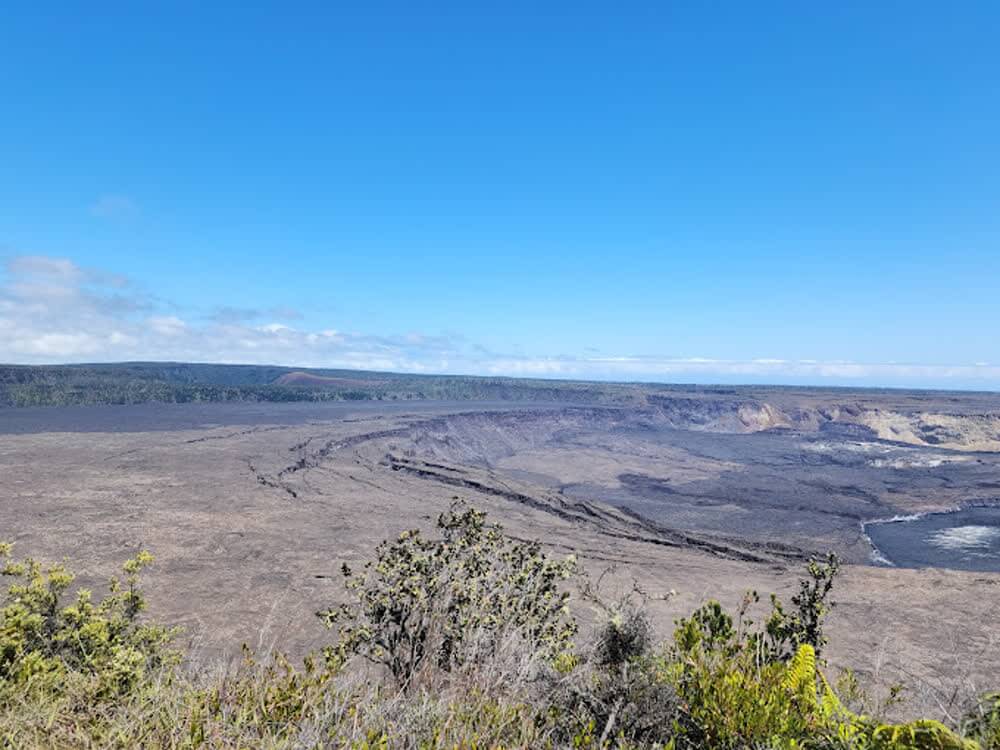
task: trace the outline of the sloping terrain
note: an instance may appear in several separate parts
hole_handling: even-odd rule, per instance
[[[384,385],[385,381],[370,379],[325,376],[302,371],[297,371],[284,374],[274,380],[272,385],[281,386],[294,386],[320,388],[360,388]]]
[[[832,622],[835,663],[853,666],[882,684],[901,678],[914,688],[914,711],[932,709],[949,690],[987,684],[1000,669],[995,616],[1000,574],[872,567],[862,520],[974,502],[995,503],[1000,495],[1000,454],[975,449],[981,416],[997,413],[995,398],[977,394],[956,402],[933,395],[743,389],[737,394],[674,390],[635,406],[452,402],[158,405],[6,411],[0,417],[0,538],[16,541],[22,553],[71,561],[87,585],[97,584],[140,547],[158,556],[149,581],[154,614],[183,626],[205,660],[233,642],[279,642],[300,653],[328,638],[312,613],[341,597],[339,565],[366,560],[377,542],[410,527],[425,527],[458,496],[487,511],[518,537],[539,539],[555,553],[576,553],[594,578],[611,565],[610,586],[645,590],[660,634],[710,595],[735,606],[746,589],[788,591],[806,555],[833,548],[849,560]],[[861,417],[875,410],[903,415],[951,414],[962,450],[927,441],[883,440]],[[668,601],[656,597],[672,588],[678,594]]]

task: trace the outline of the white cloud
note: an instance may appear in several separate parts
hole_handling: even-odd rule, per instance
[[[25,341],[25,345],[34,352],[42,356],[76,356],[96,353],[102,349],[102,343],[97,337],[84,333],[63,333],[53,332],[44,334]]]
[[[700,357],[685,358],[621,357],[497,358],[484,362],[482,371],[497,375],[524,375],[592,379],[643,380],[668,382],[737,383],[793,383],[883,385],[922,387],[977,387],[987,389],[1000,388],[1000,368],[978,365],[937,365],[931,364],[827,362],[811,360],[788,360],[765,358],[746,360],[725,360]]]
[[[148,319],[149,326],[155,333],[169,337],[175,337],[184,333],[187,329],[187,324],[182,320],[174,316],[153,316]]]
[[[79,280],[85,276],[85,272],[71,260],[34,255],[23,255],[12,258],[7,264],[7,272],[13,276],[29,279],[40,277],[48,277],[71,281]]]
[[[0,362],[38,363],[83,361],[178,360],[248,363],[285,363],[290,365],[423,371],[436,371],[460,350],[452,338],[411,333],[403,336],[375,336],[344,332],[331,328],[303,331],[284,322],[302,317],[294,308],[219,307],[209,318],[188,315],[138,289],[125,278],[87,269],[67,259],[42,256],[20,256],[7,260],[0,274]],[[269,315],[275,321],[252,326],[254,319]]]
[[[243,308],[228,306],[223,306],[215,309],[208,318],[214,322],[222,324],[237,324],[256,319],[261,315],[260,311],[254,308]]]
[[[268,309],[267,313],[276,318],[284,320],[300,320],[303,316],[299,310],[289,306],[279,306]]]
[[[136,203],[128,196],[120,194],[106,194],[99,197],[90,207],[90,212],[93,216],[104,219],[116,219],[127,218],[136,214],[138,210]]]
[[[624,355],[533,356],[497,354],[455,335],[442,336],[416,332],[381,336],[287,323],[299,316],[293,309],[219,306],[210,317],[188,314],[144,292],[122,276],[84,268],[67,259],[33,255],[8,259],[0,276],[0,362],[39,363],[85,361],[160,360],[274,364],[422,372],[677,382],[755,382],[1000,388],[1000,366],[981,362],[951,365],[911,363],[862,363],[840,360],[825,361],[772,357],[725,359],[698,356],[682,358]]]

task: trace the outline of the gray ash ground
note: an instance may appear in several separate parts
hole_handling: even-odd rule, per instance
[[[852,562],[863,563],[871,561],[872,548],[861,527],[865,522],[928,509],[952,508],[971,501],[988,502],[999,495],[1000,461],[995,453],[969,453],[828,434],[805,434],[787,429],[737,434],[658,428],[621,428],[605,434],[580,431],[562,432],[547,448],[537,451],[531,472],[510,474],[554,487],[569,497],[601,501],[633,511],[673,528],[764,542],[785,542],[816,553],[831,548]],[[561,451],[603,444],[608,456],[605,474],[578,482],[560,471]],[[951,559],[945,550],[934,558],[936,565],[948,567]],[[641,456],[652,457],[636,467],[628,459]],[[677,464],[696,470],[688,473],[676,471]],[[954,565],[964,569],[967,564],[955,556]]]
[[[459,497],[486,511],[516,537],[538,539],[554,554],[576,554],[593,579],[614,565],[609,581],[625,590],[678,593],[648,601],[655,628],[662,637],[709,597],[737,607],[747,589],[790,594],[808,554],[836,550],[847,560],[830,629],[832,661],[888,683],[899,679],[913,686],[913,712],[925,712],[974,679],[995,688],[1000,623],[995,617],[1000,575],[974,554],[993,554],[992,534],[963,527],[996,526],[983,516],[929,516],[914,526],[880,525],[873,535],[902,533],[897,542],[876,541],[899,568],[871,566],[872,547],[861,526],[875,520],[1000,501],[1000,396],[760,389],[681,393],[633,405],[437,402],[158,405],[0,410],[0,541],[15,540],[19,553],[71,563],[84,585],[98,589],[128,556],[145,547],[158,558],[147,579],[152,616],[183,627],[204,658],[232,656],[241,642],[279,646],[297,656],[330,641],[314,614],[344,597],[337,570],[369,559],[376,544],[409,528],[433,529],[433,520]],[[904,559],[935,533],[931,558]],[[594,613],[583,605],[577,611],[584,620]]]
[[[174,404],[148,403],[129,405],[69,406],[61,407],[50,406],[0,409],[0,435],[48,433],[114,433],[159,432],[198,429],[204,430],[228,426],[253,426],[270,425],[293,426],[363,418],[369,415],[403,415],[414,411],[424,414],[438,412],[451,413],[472,407],[478,411],[510,410],[510,403],[503,402],[428,401],[398,401],[263,402],[183,403]],[[558,404],[526,404],[525,409],[552,407]]]

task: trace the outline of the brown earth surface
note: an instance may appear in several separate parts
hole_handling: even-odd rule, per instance
[[[1000,494],[1000,459],[996,431],[999,397],[748,389],[735,394],[673,394],[640,407],[444,403],[143,406],[0,411],[0,538],[15,541],[19,553],[69,561],[87,586],[99,587],[123,559],[144,547],[158,558],[147,578],[152,615],[182,626],[198,660],[235,654],[241,641],[302,653],[330,639],[313,613],[341,598],[340,564],[366,560],[377,542],[412,527],[429,528],[457,496],[488,512],[514,536],[541,540],[555,554],[576,553],[593,578],[612,565],[608,595],[635,585],[650,595],[650,610],[660,635],[669,635],[673,620],[712,597],[734,607],[747,589],[789,594],[807,555],[833,548],[847,560],[830,623],[831,663],[854,668],[872,685],[904,681],[911,689],[906,711],[942,714],[958,695],[1000,685],[1000,573],[873,567],[861,522],[902,513],[943,509],[969,502],[996,503]],[[582,604],[577,612],[586,621],[594,614]]]

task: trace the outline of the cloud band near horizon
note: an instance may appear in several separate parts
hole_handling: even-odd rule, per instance
[[[209,362],[377,370],[424,373],[618,380],[652,380],[694,382],[893,386],[1000,389],[1000,365],[988,363],[872,363],[772,358],[745,360],[700,357],[575,355],[527,356],[491,352],[460,335],[431,335],[424,333],[379,334],[343,332],[331,327],[311,330],[300,324],[301,314],[289,307],[269,308],[218,306],[210,315],[188,313],[142,289],[124,276],[81,267],[70,259],[21,254],[5,261],[0,279],[0,362],[15,364],[44,364],[140,360]]]

